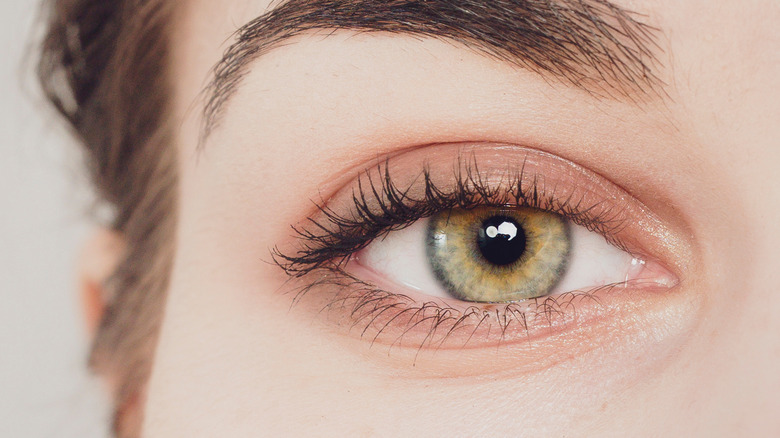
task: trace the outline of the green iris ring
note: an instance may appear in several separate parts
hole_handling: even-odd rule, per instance
[[[568,222],[558,215],[533,208],[478,208],[469,210],[454,210],[442,212],[432,217],[429,223],[427,237],[427,256],[437,279],[453,297],[464,301],[481,302],[512,302],[547,295],[560,280],[567,267],[571,246]],[[495,216],[505,216],[511,218],[521,227],[526,239],[525,250],[516,262],[504,265],[496,265],[486,260],[478,247],[477,236],[485,221]]]

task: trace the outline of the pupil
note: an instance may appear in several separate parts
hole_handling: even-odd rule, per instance
[[[526,235],[519,223],[515,220],[506,216],[495,216],[486,220],[482,225],[478,233],[477,242],[481,253],[486,260],[495,265],[507,265],[515,262],[523,255],[526,245]]]

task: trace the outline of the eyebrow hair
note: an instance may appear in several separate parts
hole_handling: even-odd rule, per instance
[[[218,124],[227,103],[237,90],[251,63],[286,40],[315,30],[348,30],[362,32],[385,32],[435,38],[458,42],[479,53],[582,89],[598,96],[633,99],[636,94],[650,94],[663,84],[652,68],[658,63],[653,49],[661,49],[655,40],[658,29],[637,20],[638,14],[622,8],[607,0],[288,0],[236,30],[234,42],[213,69],[211,79],[205,90],[205,102],[202,139],[206,138]]]

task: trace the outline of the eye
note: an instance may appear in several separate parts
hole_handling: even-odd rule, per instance
[[[394,283],[435,297],[454,298],[465,301],[493,303],[510,302],[580,290],[590,290],[604,285],[626,283],[641,277],[645,262],[607,242],[604,237],[556,214],[533,208],[476,208],[448,210],[418,221],[403,230],[394,231],[373,242],[356,256],[356,262]]]
[[[308,220],[294,227],[297,237],[291,246],[274,250],[275,261],[288,274],[295,305],[304,305],[317,315],[323,315],[335,327],[347,327],[345,334],[379,344],[408,347],[413,364],[423,350],[462,349],[544,340],[535,345],[551,361],[557,354],[574,355],[577,349],[595,345],[589,333],[610,333],[622,324],[628,329],[644,323],[642,330],[657,330],[666,320],[671,298],[680,282],[663,261],[675,258],[670,230],[636,199],[608,180],[560,157],[516,146],[479,146],[437,145],[405,153],[360,173],[355,180],[320,204]],[[517,364],[516,358],[507,356],[507,363]],[[530,356],[528,366],[539,365]],[[561,352],[555,348],[571,341]]]

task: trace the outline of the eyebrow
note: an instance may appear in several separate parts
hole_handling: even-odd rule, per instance
[[[640,15],[622,8],[606,0],[288,0],[236,30],[235,40],[212,70],[212,77],[204,91],[205,99],[202,139],[206,138],[218,125],[227,103],[237,90],[249,70],[250,63],[288,39],[316,30],[371,32],[385,32],[454,41],[482,54],[601,96],[634,100],[637,95],[646,95],[658,90],[663,84],[653,69],[657,64],[656,51],[661,50],[656,40],[659,30],[638,20]]]

